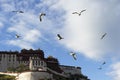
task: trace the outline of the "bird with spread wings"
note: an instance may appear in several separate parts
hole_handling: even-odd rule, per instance
[[[24,12],[20,10],[21,11],[17,10],[16,11],[12,11],[12,12],[19,13],[24,13]]]
[[[106,63],[105,60],[102,64],[103,65],[107,64]]]
[[[74,60],[78,59],[76,57],[76,53],[72,52],[70,52],[70,54],[74,59]]]
[[[21,36],[17,34],[15,36],[16,38],[20,38]]]
[[[57,34],[57,36],[59,40],[64,39],[60,34]]]
[[[102,39],[108,34],[106,33],[104,33],[101,38]]]
[[[105,60],[98,69],[101,70],[104,64],[105,65],[106,64]]]
[[[87,11],[86,10],[86,9],[79,12],[74,12],[71,14],[78,14],[80,17],[81,13],[85,12],[83,11]]]
[[[46,14],[45,13],[41,13],[39,17],[41,23],[42,20],[42,16],[46,16]]]

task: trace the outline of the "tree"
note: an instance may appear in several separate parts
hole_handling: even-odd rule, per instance
[[[7,70],[9,72],[15,72],[16,70],[16,68],[14,67],[8,67]]]
[[[23,64],[20,64],[16,69],[17,72],[21,72],[29,70],[29,67]]]

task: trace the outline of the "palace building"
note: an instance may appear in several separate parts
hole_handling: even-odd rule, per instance
[[[29,77],[30,76],[34,78],[33,80],[46,80],[44,79],[47,75],[47,80],[62,80],[60,79],[69,80],[90,80],[87,76],[83,75],[81,71],[81,67],[69,66],[64,65],[60,65],[58,59],[54,58],[55,57],[50,56],[46,58],[44,56],[44,52],[42,50],[38,49],[39,50],[35,50],[29,49],[31,50],[22,49],[20,52],[16,51],[0,51],[0,72],[8,72],[13,70],[15,72],[20,71],[22,74],[19,75],[19,79],[16,80],[31,80],[33,79],[25,79],[27,78],[22,76],[25,75],[29,73],[30,73]],[[34,72],[35,76],[32,76],[31,73],[32,72]],[[20,66],[23,66],[24,64],[24,69],[21,69]]]

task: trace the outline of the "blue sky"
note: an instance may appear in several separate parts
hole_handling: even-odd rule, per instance
[[[78,66],[82,67],[82,70],[83,74],[87,75],[91,80],[101,80],[101,78],[105,80],[119,80],[120,78],[120,44],[120,35],[119,37],[120,31],[120,22],[119,24],[120,18],[120,1],[118,0],[11,0],[0,0],[0,50],[3,51],[8,50],[6,51],[13,50],[11,51],[17,50],[19,51],[24,48],[29,49],[36,49],[40,48],[44,51],[46,56],[51,55],[59,59],[61,65],[62,64],[67,65]],[[68,53],[72,51],[77,53],[77,60],[75,61]],[[43,11],[47,15],[43,17],[43,21],[41,23],[39,20],[39,16]],[[79,12],[85,9],[87,10],[81,14],[83,15],[79,16],[74,14],[71,14],[76,11]],[[100,66],[103,61],[106,61],[106,64],[104,65],[102,70],[100,70],[96,69]],[[59,33],[65,38],[62,40],[58,40],[56,35]],[[11,12],[15,10],[21,10],[25,12],[23,13],[19,13],[17,14],[13,12]],[[100,39],[101,37],[104,33],[107,33],[103,40]],[[15,38],[15,34],[19,34],[21,37],[18,39]]]

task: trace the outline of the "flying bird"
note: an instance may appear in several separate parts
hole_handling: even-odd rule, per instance
[[[72,52],[70,52],[70,54],[74,59],[75,61],[76,59],[76,53]]]
[[[16,38],[20,38],[21,36],[17,34],[15,36]]]
[[[41,13],[39,17],[41,23],[42,20],[42,16],[46,16],[46,14],[45,13]]]
[[[100,70],[103,68],[101,67],[97,68]]]
[[[11,11],[13,12],[20,13],[24,13],[24,12],[20,10],[21,11]]]
[[[57,36],[59,40],[64,39],[60,34],[57,34]]]
[[[104,64],[105,65],[106,64],[105,60],[98,69],[101,70]]]
[[[25,13],[23,11],[19,11],[19,13]]]
[[[102,65],[106,64],[105,60],[102,64]]]
[[[79,12],[74,12],[71,14],[78,14],[80,16],[82,12],[86,11],[87,10],[83,10]]]
[[[102,39],[108,34],[106,33],[104,33],[101,38]]]

